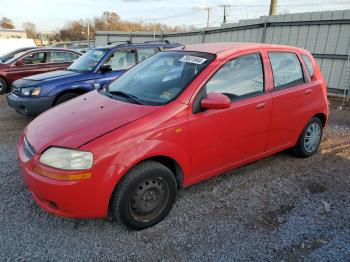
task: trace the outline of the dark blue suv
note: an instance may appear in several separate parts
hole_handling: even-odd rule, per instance
[[[97,47],[89,50],[66,69],[32,76],[23,78],[16,81],[12,84],[12,90],[7,98],[9,106],[13,108],[19,113],[25,115],[37,115],[52,107],[82,94],[106,85],[124,73],[128,69],[150,56],[164,49],[168,49],[181,46],[180,44],[173,44],[166,41],[162,42],[128,43],[122,44],[110,44],[106,46]]]

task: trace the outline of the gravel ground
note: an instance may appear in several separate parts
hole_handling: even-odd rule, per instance
[[[293,261],[297,260],[318,261],[350,261],[350,109],[339,110],[332,104],[331,116],[319,154],[307,159],[296,159],[285,153],[281,153],[211,179],[181,191],[174,207],[167,218],[156,226],[139,232],[131,231],[107,219],[81,220],[56,217],[41,210],[34,202],[24,184],[16,161],[15,146],[18,136],[30,119],[18,115],[7,106],[5,96],[0,97],[0,260],[39,261],[45,260],[104,261],[108,260],[179,261],[214,261],[266,260]]]

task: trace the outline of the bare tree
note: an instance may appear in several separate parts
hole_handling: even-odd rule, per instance
[[[154,25],[153,23],[133,22],[122,20],[118,14],[114,12],[105,11],[99,16],[91,19],[77,20],[67,23],[59,32],[54,38],[66,41],[71,40],[80,40],[88,38],[85,33],[87,30],[87,25],[89,25],[90,32],[90,36],[94,36],[96,31],[125,31],[129,32],[140,31],[153,31],[154,27],[157,32],[165,31],[170,32],[184,31],[188,28],[184,25],[180,26],[170,26],[165,24],[157,23]]]
[[[6,17],[2,17],[0,21],[0,28],[7,29],[13,29],[15,28],[13,24],[12,20]]]
[[[34,38],[32,39],[36,38],[36,27],[34,23],[30,22],[27,22],[23,23],[23,28],[25,29],[27,36],[27,38]]]

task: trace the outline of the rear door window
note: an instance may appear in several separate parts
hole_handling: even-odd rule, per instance
[[[78,58],[79,56],[76,54],[68,52],[56,51],[55,52],[51,52],[51,63],[59,63],[72,62]]]
[[[310,76],[311,79],[314,75],[314,70],[313,65],[311,60],[307,55],[303,54],[301,54],[302,57],[304,61],[307,68],[308,72]]]
[[[269,52],[269,57],[271,64],[273,75],[275,89],[280,89],[295,86],[304,83],[304,78],[301,65],[299,59],[295,53],[281,52]]]

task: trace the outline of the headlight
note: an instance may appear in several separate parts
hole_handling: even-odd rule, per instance
[[[21,94],[25,96],[39,96],[41,92],[41,87],[32,87],[28,88],[22,88],[21,90]]]
[[[93,162],[93,154],[90,152],[74,150],[62,148],[55,147],[51,147],[44,152],[39,161],[43,164],[52,167],[60,169],[69,170],[80,170],[91,169]]]

